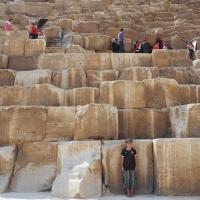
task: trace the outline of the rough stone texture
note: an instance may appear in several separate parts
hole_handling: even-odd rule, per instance
[[[114,81],[118,79],[119,72],[114,70],[106,70],[102,71],[94,70],[89,70],[86,72],[87,78],[87,86],[90,87],[95,87],[100,88],[100,83],[104,81]]]
[[[65,53],[89,53],[93,52],[91,51],[86,50],[79,45],[69,44],[71,45],[67,45],[67,47],[65,49]]]
[[[98,22],[96,21],[92,21],[86,22],[88,21],[81,21],[83,22],[79,22],[76,27],[76,32],[81,33],[97,33],[98,31]]]
[[[123,81],[102,82],[100,86],[100,90],[101,102],[103,103],[107,103],[117,107],[118,108],[141,108],[146,107],[145,92],[145,87],[144,82],[137,82],[129,80],[127,81],[121,80]]]
[[[74,125],[75,119],[75,115],[76,107],[48,107],[47,121],[46,126],[46,136],[44,140],[45,141],[62,141],[73,140],[74,136],[74,130],[75,126]]]
[[[60,38],[61,38],[62,30],[59,26],[54,26],[46,28],[45,28],[42,33],[44,35],[45,35],[46,40],[47,39]]]
[[[166,109],[161,110],[157,109],[153,109],[143,108],[141,110],[137,109],[119,109],[118,112],[119,133],[119,139],[133,138],[134,139],[150,139],[167,137],[168,135],[168,114]]]
[[[57,71],[52,74],[52,84],[57,87],[59,87],[63,89],[71,89],[75,88],[84,87],[86,86],[86,76],[84,70],[81,68],[69,68],[71,69],[60,70],[62,71]]]
[[[113,139],[117,139],[118,137],[118,113],[117,108],[107,104],[90,104],[88,105],[82,106],[78,106],[76,111],[75,122],[75,133],[74,138],[75,140],[90,139],[108,139],[112,138]]]
[[[105,187],[108,191],[106,191],[106,193],[111,192],[109,193],[116,194],[124,194],[124,191],[122,185],[122,181],[120,181],[122,176],[121,168],[120,164],[121,154],[122,149],[125,148],[125,141],[123,140],[119,141],[114,140],[116,141],[103,141],[102,150],[102,159],[103,175]],[[133,143],[133,148],[135,148],[137,152],[138,161],[137,180],[137,186],[136,193],[151,193],[153,190],[153,166],[152,164],[153,160],[153,156],[152,141],[150,140],[134,140]]]
[[[6,69],[8,65],[8,56],[4,54],[0,54],[0,69]]]
[[[170,108],[169,113],[169,117],[171,125],[172,132],[172,136],[176,138],[185,138],[200,137],[199,129],[200,127],[200,122],[199,124],[200,119],[199,114],[198,115],[200,108],[200,104],[190,104],[186,105],[180,106]]]
[[[159,76],[159,72],[157,67],[129,67],[131,68],[126,68],[121,71],[119,76],[119,80],[128,80],[139,81],[143,81],[145,79],[153,79],[158,77]]]
[[[74,21],[70,19],[65,18],[63,19],[59,19],[57,20],[58,24],[58,26],[63,30],[71,29],[69,30],[73,31],[75,30],[75,26]]]
[[[144,80],[145,88],[146,103],[148,108],[162,108],[180,105],[180,101],[179,88],[178,84],[175,80],[171,79],[159,78],[155,78],[157,79],[146,79]]]
[[[10,183],[14,166],[16,155],[16,146],[14,145],[10,146],[8,146],[0,147],[0,193],[5,192],[6,192]]]
[[[60,106],[64,105],[64,90],[60,89],[48,84],[42,84],[38,85],[29,86],[21,87],[4,87],[0,88],[0,106],[23,105],[30,105],[51,106]]]
[[[200,187],[199,165],[200,161],[199,150],[200,152],[200,139],[158,139],[154,140],[153,139],[154,161],[155,186],[156,194],[170,196],[180,195],[183,196],[190,196],[188,195],[196,196],[200,195],[199,187]]]
[[[51,189],[54,180],[56,176],[57,166],[56,167],[57,157],[57,143],[39,142],[29,142],[27,143],[22,143],[18,145],[18,152],[17,159],[15,163],[15,167],[11,184],[11,191],[16,192],[36,192]]]
[[[15,80],[15,86],[25,86],[37,84],[49,83],[50,85],[51,81],[51,74],[52,74],[51,70],[34,70],[32,71],[27,71],[17,72]]]
[[[92,103],[99,103],[99,99],[100,93],[98,88],[94,88],[82,87],[81,88],[77,88],[65,91],[65,105],[68,106],[73,106],[84,105]]]
[[[52,196],[74,198],[97,198],[101,196],[102,190],[102,180],[101,157],[101,141],[73,141],[71,142],[63,142],[59,143],[58,148],[58,163],[57,161],[58,169],[58,174],[53,184],[52,190],[51,192]]]
[[[5,70],[0,69],[0,87],[5,86],[14,86],[15,79],[16,73],[14,70],[10,70],[4,69]]]
[[[37,56],[43,53],[45,53],[46,45],[46,41],[42,39],[35,39],[33,40],[29,39],[31,40],[26,40],[25,45],[25,56]]]

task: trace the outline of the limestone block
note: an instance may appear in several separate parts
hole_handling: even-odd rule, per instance
[[[133,138],[136,139],[146,139],[163,138],[168,136],[168,114],[166,109],[161,110],[157,109],[141,108],[143,109],[120,109],[118,110],[119,134],[119,139]]]
[[[102,189],[102,180],[101,157],[101,141],[73,141],[71,142],[63,142],[59,143],[58,148],[58,174],[53,184],[51,192],[51,196],[74,198],[97,198],[101,197]]]
[[[35,40],[29,39],[31,40],[26,40],[25,45],[25,56],[37,56],[43,53],[45,53],[46,45],[46,41],[42,39],[33,39]]]
[[[44,34],[46,39],[61,38],[62,30],[59,26],[54,26],[46,28],[42,31],[43,36]]]
[[[196,68],[200,68],[200,59],[195,60],[193,62],[193,66]]]
[[[46,136],[44,140],[45,141],[62,141],[73,140],[74,136],[74,132],[75,126],[74,127],[75,119],[75,115],[76,107],[48,107],[47,121],[46,128]]]
[[[37,65],[38,60],[37,57],[31,56],[9,56],[8,69],[12,69],[18,71],[24,71],[35,70]]]
[[[90,53],[91,51],[86,50],[79,45],[69,44],[65,49],[65,53],[88,53],[86,52]]]
[[[200,107],[200,105],[198,104],[191,104],[187,105],[179,106],[171,108],[170,107],[169,116],[171,124],[172,132],[172,136],[178,138],[184,138],[199,137],[200,134],[199,133],[200,124],[199,122],[200,118],[198,114]],[[181,123],[181,127],[180,125]]]
[[[0,69],[7,69],[8,63],[8,56],[4,54],[0,54]]]
[[[118,76],[119,72],[114,70],[106,70],[102,71],[94,70],[88,70],[87,73],[87,86],[90,87],[95,87],[100,88],[100,83],[104,81],[114,81],[118,79]]]
[[[118,28],[121,29],[122,27],[125,28],[132,29],[131,21],[118,21],[117,24],[118,24]]]
[[[103,139],[101,138],[108,139],[108,138],[117,139],[118,137],[118,113],[117,108],[107,104],[87,104],[89,105],[82,106],[78,106],[77,109],[75,119],[75,133],[74,138],[75,140],[92,139]]]
[[[81,68],[69,68],[71,69],[67,69],[60,71],[53,72],[52,77],[52,84],[57,87],[59,87],[63,89],[71,89],[75,88],[84,87],[86,86],[86,76],[84,70]]]
[[[54,180],[56,176],[57,166],[56,167],[57,157],[57,143],[39,142],[29,142],[25,143],[18,144],[18,152],[17,159],[15,163],[15,167],[11,184],[11,191],[16,192],[35,192],[52,189],[51,188]]]
[[[103,20],[104,21],[99,21],[99,31],[104,31],[108,28],[112,27],[116,28],[117,27],[117,23],[113,21]]]
[[[59,47],[46,47],[45,53],[65,53],[65,48]]]
[[[14,70],[10,70],[4,69],[5,70],[0,69],[0,87],[5,86],[14,86],[15,79],[16,73]]]
[[[51,106],[60,106],[64,105],[64,90],[55,87],[49,84],[42,84],[38,85],[29,86],[21,87],[4,87],[0,88],[0,106],[23,105],[30,105]]]
[[[173,196],[177,195],[186,196],[191,196],[200,195],[199,187],[200,187],[199,167],[200,159],[199,153],[200,147],[200,139],[193,139],[159,139],[153,140],[154,160],[155,161],[154,166],[156,193],[160,195]]]
[[[132,48],[131,39],[125,38],[124,41],[124,51],[127,52],[132,52]]]
[[[168,57],[168,51],[162,50],[157,50],[152,52],[153,65],[160,68],[163,67],[170,67],[171,65],[171,61]]]
[[[63,30],[71,29],[69,30],[74,31],[75,31],[75,26],[74,21],[70,19],[65,18],[63,19],[58,19],[57,22],[59,27]]]
[[[200,69],[198,68],[192,67],[188,67],[187,70],[188,75],[189,79],[189,83],[192,84],[199,84],[200,82]]]
[[[143,81],[145,79],[153,79],[158,77],[159,76],[159,72],[157,67],[129,67],[131,68],[126,68],[121,71],[119,75],[119,80],[126,80]]]
[[[179,58],[175,59],[172,63],[173,66],[178,67],[192,67],[193,65],[193,63],[191,59],[187,58]]]
[[[101,102],[103,103],[107,103],[111,105],[115,106],[118,108],[141,108],[146,107],[145,94],[145,87],[144,82],[137,82],[129,80],[127,81],[122,80],[118,81],[102,82],[100,86],[100,92]]]
[[[163,68],[159,69],[159,76],[162,78],[174,79],[180,84],[189,84],[189,77],[187,71],[188,70],[184,67],[171,67],[167,68]]]
[[[16,157],[16,146],[14,145],[10,146],[8,146],[0,147],[0,181],[0,193],[6,192],[6,191],[8,188],[9,184],[11,180],[12,174],[14,167],[14,165]]]
[[[100,89],[96,88],[80,87],[82,88],[77,88],[65,91],[65,105],[68,106],[73,106],[84,105],[92,103],[99,103],[99,99],[100,93],[99,95],[99,90]]]
[[[83,21],[79,22],[76,26],[76,32],[81,33],[97,33],[99,30],[98,26],[98,22],[96,21]]]
[[[83,46],[83,39],[81,35],[78,35],[74,33],[69,33],[65,35],[62,40],[62,47],[64,47],[64,48],[68,46],[69,44],[80,45],[82,48]]]
[[[84,48],[88,50],[93,50],[98,51],[108,49],[110,48],[110,37],[105,35],[97,35],[93,36],[85,37],[83,38],[84,44]]]
[[[146,79],[144,80],[145,88],[146,103],[146,107],[151,108],[162,108],[180,105],[181,100],[180,102],[179,88],[178,83],[173,79],[159,78],[155,78],[157,79]]]
[[[102,150],[102,157],[103,177],[105,186],[110,193],[115,194],[124,194],[124,192],[122,184],[122,173],[120,164],[121,154],[122,149],[125,148],[125,141],[123,140],[117,140],[113,141],[103,141]],[[137,176],[136,189],[135,193],[151,193],[153,190],[153,164],[152,141],[150,140],[134,140],[133,143],[133,148],[135,148],[137,152],[138,164]]]
[[[25,40],[23,39],[17,39],[13,40],[6,40],[4,43],[4,54],[5,54],[13,56],[23,56],[25,51]]]

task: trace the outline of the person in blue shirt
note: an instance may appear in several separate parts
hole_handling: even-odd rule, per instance
[[[124,53],[124,30],[123,27],[120,31],[120,33],[118,35],[118,39],[119,49],[119,53]]]

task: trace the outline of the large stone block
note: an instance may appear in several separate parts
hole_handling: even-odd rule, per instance
[[[119,80],[128,80],[139,81],[143,81],[145,79],[151,79],[158,78],[159,74],[158,68],[156,67],[129,67],[131,68],[126,68],[121,71],[119,75]]]
[[[46,28],[42,31],[43,36],[44,34],[46,39],[50,39],[59,38],[60,39],[62,35],[62,29],[58,26],[54,26]]]
[[[176,138],[185,138],[200,137],[200,131],[199,133],[200,123],[200,117],[198,113],[199,113],[200,108],[200,104],[190,104],[188,105],[178,106],[170,108],[169,113],[169,117],[171,125],[172,132],[172,136]]]
[[[161,110],[157,109],[153,109],[143,108],[141,110],[137,109],[119,109],[118,112],[119,134],[119,139],[133,138],[136,139],[146,139],[163,138],[168,136],[168,114],[166,109]]]
[[[0,54],[0,69],[7,69],[8,65],[8,56],[4,54]]]
[[[53,72],[52,77],[52,84],[57,87],[59,87],[63,89],[71,89],[75,88],[84,87],[86,86],[86,76],[84,70],[81,68],[69,68],[71,69],[67,69],[59,71]]]
[[[178,84],[175,80],[171,79],[161,78],[158,78],[154,79],[145,79],[144,82],[145,86],[145,90],[146,104],[148,108],[162,108],[180,105],[179,85]]]
[[[104,31],[108,28],[112,27],[116,27],[117,25],[117,23],[113,21],[103,20],[104,21],[99,21],[99,31]]]
[[[74,21],[70,19],[65,18],[63,19],[58,19],[57,21],[58,25],[62,30],[66,30],[70,29],[71,31],[75,31],[75,25]]]
[[[64,90],[60,89],[48,84],[41,84],[39,85],[28,86],[22,87],[4,87],[0,88],[0,106],[23,105],[30,105],[51,106],[60,106],[64,105]]]
[[[37,56],[43,53],[45,53],[46,45],[46,41],[42,39],[35,39],[33,40],[29,39],[31,40],[26,40],[25,45],[25,56]]]
[[[15,79],[16,73],[14,70],[5,70],[7,69],[1,70],[0,68],[0,87],[5,86],[14,86]]]
[[[102,180],[101,157],[101,141],[73,141],[71,142],[63,142],[59,143],[58,148],[58,174],[53,184],[51,192],[52,196],[64,197],[73,198],[97,198],[101,197],[102,191]]]
[[[124,192],[122,184],[122,173],[120,164],[121,154],[122,149],[125,148],[125,141],[121,140],[122,141],[118,141],[114,140],[116,141],[103,141],[102,150],[102,156],[103,178],[105,186],[105,187],[110,193],[115,194],[124,194]],[[153,158],[152,141],[150,140],[134,140],[133,143],[133,148],[135,148],[137,152],[138,161],[137,172],[136,193],[151,193],[153,190]]]
[[[90,104],[88,105],[82,106],[78,106],[76,111],[75,122],[75,133],[74,138],[75,140],[92,139],[103,139],[101,138],[110,139],[117,139],[118,137],[118,113],[117,108],[107,104]]]
[[[155,186],[155,190],[158,195],[175,196],[175,195],[182,196],[190,196],[200,195],[200,178],[199,173],[200,157],[199,153],[200,149],[200,139],[193,139],[157,139],[153,140],[154,162]]]
[[[14,165],[16,157],[16,146],[14,145],[10,146],[8,146],[0,147],[0,193],[8,191],[7,190],[11,180],[14,167]]]
[[[100,83],[104,81],[114,81],[118,79],[118,76],[119,72],[114,70],[105,70],[101,71],[95,70],[89,70],[86,72],[87,76],[87,86],[90,87],[95,87],[100,88]]]
[[[25,71],[17,72],[15,80],[15,86],[25,86],[37,84],[49,83],[50,85],[51,81],[51,74],[52,74],[51,70],[34,70],[32,71]]]
[[[26,143],[22,143],[18,145],[18,152],[17,159],[15,163],[15,167],[11,184],[11,191],[16,192],[35,192],[52,189],[51,188],[54,180],[56,176],[57,168],[56,161],[57,163],[57,143],[39,142],[30,142]]]
[[[83,21],[79,22],[76,26],[76,32],[81,33],[97,33],[99,29],[98,26],[98,22],[96,21]]]
[[[123,81],[116,81],[102,82],[100,86],[100,92],[101,102],[103,103],[107,103],[117,107],[118,108],[142,108],[146,107],[145,92],[145,87],[144,82],[137,82],[129,80],[127,81],[121,80]]]

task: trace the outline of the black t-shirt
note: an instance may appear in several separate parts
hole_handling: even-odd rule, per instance
[[[119,45],[115,42],[112,43],[113,51],[113,52],[118,53],[119,53]]]
[[[137,155],[137,154],[136,150],[132,148],[131,150],[127,150],[125,147],[122,151],[121,155],[124,157],[124,165],[123,163],[124,170],[135,170],[136,165],[135,160],[135,155]]]

